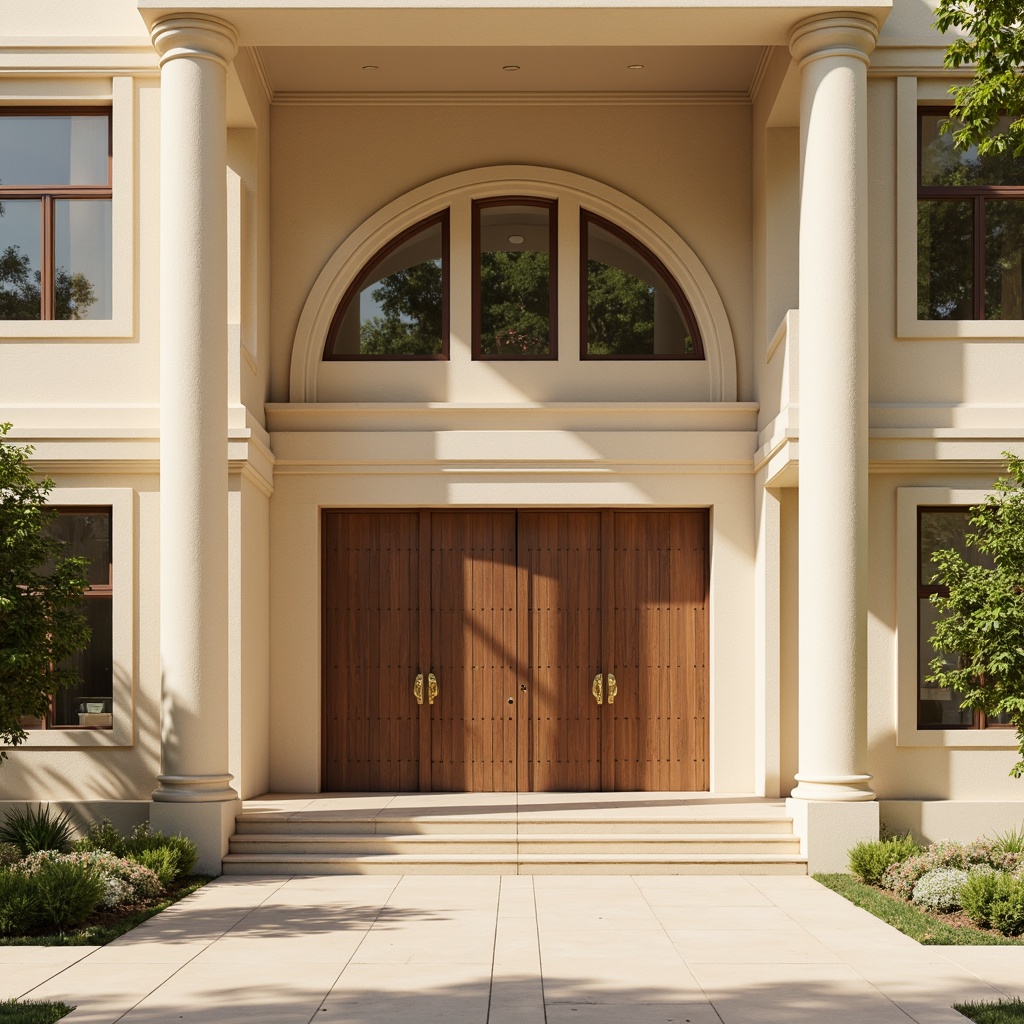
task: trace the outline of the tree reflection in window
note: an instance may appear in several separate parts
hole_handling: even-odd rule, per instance
[[[581,257],[585,270],[581,279],[581,358],[608,358],[701,359],[703,354],[695,319],[685,298],[668,271],[652,252],[622,229],[584,210],[581,225]]]
[[[448,215],[446,211],[403,232],[370,260],[339,306],[329,333],[324,358],[339,360],[358,358],[448,358]]]

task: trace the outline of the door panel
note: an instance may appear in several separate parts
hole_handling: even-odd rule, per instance
[[[332,512],[324,515],[324,646],[325,788],[334,791],[416,791],[419,787],[419,714],[412,696],[412,682],[418,670],[419,603],[409,599],[419,591],[418,513]]]
[[[523,635],[520,640],[529,711],[520,706],[520,735],[528,747],[527,774],[521,787],[534,791],[591,791],[600,789],[600,708],[591,695],[591,680],[601,669],[601,514],[597,512],[519,512],[518,517],[518,559],[520,571]]]
[[[708,786],[708,515],[706,511],[420,511],[324,513],[324,785],[328,790],[481,791],[707,790]],[[440,689],[434,704],[416,705],[412,692],[415,675],[433,671]],[[616,675],[618,697],[599,706],[591,695],[591,682],[597,673]]]
[[[431,512],[431,669],[438,679],[439,695],[431,710],[431,788],[438,791],[498,792],[516,790],[517,637],[515,515],[511,512]]]
[[[613,555],[614,603],[612,627],[618,696],[604,719],[603,786],[610,790],[704,790],[708,789],[707,642],[707,512],[699,511],[613,512]]]

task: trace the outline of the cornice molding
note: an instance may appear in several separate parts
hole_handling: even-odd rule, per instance
[[[344,92],[279,91],[274,93],[272,102],[276,106],[501,106],[509,105],[524,106],[643,106],[748,105],[751,101],[749,91],[685,92],[614,92],[370,92],[364,93]]]

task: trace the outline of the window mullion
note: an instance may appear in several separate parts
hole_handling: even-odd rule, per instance
[[[55,320],[55,290],[54,286],[55,274],[54,229],[54,197],[50,195],[43,195],[41,262],[40,273],[40,300],[42,320]]]
[[[974,265],[973,308],[975,320],[985,319],[985,276],[986,272],[985,255],[985,230],[984,207],[985,201],[983,195],[976,195],[974,199],[974,223],[973,227]]]

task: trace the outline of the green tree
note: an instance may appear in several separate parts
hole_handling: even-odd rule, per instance
[[[60,557],[63,544],[48,534],[46,527],[58,514],[45,506],[53,481],[37,481],[31,475],[27,462],[32,449],[5,441],[11,424],[0,424],[0,743],[18,745],[28,737],[20,722],[23,717],[45,717],[52,692],[80,681],[74,672],[61,667],[61,663],[88,644],[91,635],[81,610],[82,597],[87,586],[85,559]],[[0,749],[0,761],[8,755]]]
[[[627,355],[648,354],[654,352],[654,326],[655,292],[653,287],[630,273],[594,260],[589,260],[587,266],[587,348],[590,355]]]
[[[975,66],[974,75],[968,84],[949,88],[954,101],[951,117],[944,130],[951,130],[958,148],[977,146],[980,153],[1009,151],[1018,156],[1024,153],[1024,22],[1024,8],[1019,0],[940,0],[936,10],[935,27],[944,33],[953,28],[964,34],[947,48],[944,63],[946,67]]]
[[[383,278],[371,293],[371,297],[381,307],[382,315],[362,323],[360,329],[360,353],[372,355],[426,355],[440,353],[442,343],[442,300],[443,280],[440,262],[431,260],[420,263]]]
[[[496,251],[482,253],[480,259],[481,323],[481,349],[486,354],[533,355],[539,357],[550,352],[550,266],[548,253],[535,251]]]
[[[930,598],[940,613],[931,642],[936,651],[954,656],[951,660],[939,657],[931,662],[930,684],[959,691],[964,708],[978,709],[991,717],[1002,716],[1016,728],[1021,758],[1010,770],[1015,778],[1024,774],[1024,460],[1005,452],[1009,475],[994,483],[995,494],[971,509],[969,523],[975,530],[966,537],[966,545],[979,551],[987,564],[970,564],[956,548],[938,549],[932,557],[937,569],[932,581],[948,587],[948,596],[936,594]]]

